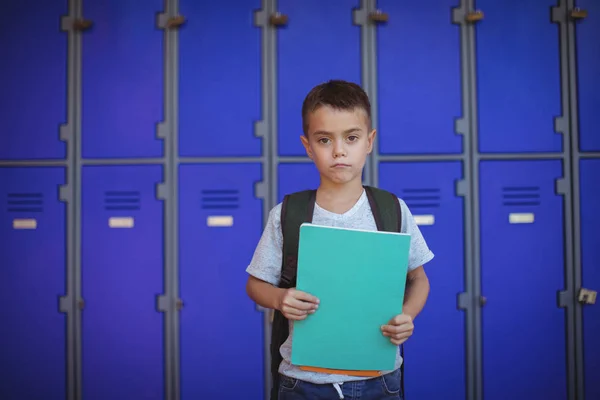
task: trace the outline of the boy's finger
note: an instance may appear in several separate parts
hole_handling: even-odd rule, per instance
[[[307,302],[302,301],[297,299],[292,299],[289,304],[292,307],[296,309],[305,311],[312,310],[317,308],[317,305],[313,303]]]
[[[296,291],[294,297],[299,300],[316,304],[320,303],[319,302],[318,298],[305,292],[300,291]]]

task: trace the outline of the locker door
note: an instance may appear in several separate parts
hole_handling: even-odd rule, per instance
[[[261,0],[224,2],[214,1],[180,0],[180,13],[188,19],[180,31],[179,108],[180,156],[191,157],[257,156],[262,154],[261,139],[255,136],[255,123],[261,120],[261,28],[254,25],[254,11],[261,8]]]
[[[581,235],[582,257],[582,287],[596,292],[600,291],[600,240],[597,233],[600,225],[600,212],[598,208],[600,201],[600,191],[597,186],[600,181],[600,159],[594,160],[583,160],[580,165],[581,203]],[[583,310],[585,386],[585,399],[595,399],[600,398],[600,382],[598,378],[600,374],[600,325],[600,299],[596,299],[596,305],[584,305]]]
[[[278,168],[278,201],[282,202],[284,195],[303,190],[317,189],[319,185],[320,180],[318,171],[313,163],[298,163],[296,164],[280,164]]]
[[[0,136],[0,159],[45,159],[65,157],[65,143],[60,141],[60,125],[66,123],[66,102],[67,95],[66,84],[67,33],[61,31],[61,17],[67,13],[67,1],[27,0],[3,2],[3,22],[0,27],[0,54],[2,54],[2,72],[0,76],[0,119],[3,127]],[[27,22],[22,21],[25,15]]]
[[[476,25],[476,60],[478,93],[479,147],[480,152],[561,152],[563,136],[554,132],[554,118],[562,114],[561,105],[558,25],[551,22],[550,13],[551,7],[556,5],[556,0],[522,0],[509,6],[504,2],[493,0],[477,0],[477,8],[484,12],[485,18]]]
[[[163,293],[163,203],[156,199],[156,185],[162,181],[162,166],[87,166],[83,168],[82,197],[82,296],[85,302],[82,325],[83,397],[87,399],[163,399],[163,317],[156,307],[156,296]]]
[[[598,113],[600,106],[600,79],[598,71],[600,71],[600,45],[598,39],[600,35],[600,3],[596,0],[576,0],[577,6],[588,12],[588,16],[576,24],[577,70],[580,141],[580,151],[600,151],[600,136],[599,132],[600,120]]]
[[[389,21],[377,28],[379,120],[379,154],[436,153],[460,153],[462,149],[462,136],[455,134],[455,119],[462,115],[461,102],[460,35],[459,26],[451,23],[449,9],[458,6],[459,1],[453,0],[418,2],[405,2],[393,0],[379,0],[378,5],[381,10],[389,14]]]
[[[406,202],[428,244],[437,257],[424,267],[430,280],[431,291],[424,310],[415,321],[415,334],[405,343],[405,387],[407,398],[461,400],[465,398],[464,313],[456,308],[456,295],[464,290],[464,215],[462,198],[456,196],[455,183],[463,177],[461,162],[421,162],[416,163],[381,163],[379,169],[380,188],[392,191]],[[432,385],[430,380],[435,376],[436,384]]]
[[[564,229],[563,198],[555,193],[555,181],[563,176],[561,161],[483,161],[480,166],[481,277],[482,295],[488,300],[482,311],[483,363],[483,382],[484,396],[487,400],[504,399],[525,400],[537,398],[562,400],[566,398],[565,339],[564,310],[557,307],[557,292],[564,289]]]
[[[299,138],[303,134],[301,112],[303,100],[312,87],[331,79],[342,79],[361,84],[360,27],[353,24],[353,9],[360,6],[358,0],[340,0],[328,2],[320,0],[278,0],[279,11],[289,17],[288,25],[277,30],[278,80],[277,84],[278,98],[278,141],[280,155],[306,155]]]
[[[157,124],[163,121],[163,31],[156,28],[156,14],[163,11],[163,1],[110,0],[106,1],[85,1],[83,15],[93,22],[93,27],[82,35],[82,154],[86,158],[157,157],[162,156],[162,142],[157,136]]]
[[[251,259],[262,232],[262,200],[254,197],[255,183],[260,182],[262,175],[261,164],[206,164],[202,165],[184,165],[180,167],[180,187],[179,198],[180,220],[179,224],[180,260],[180,294],[184,307],[181,313],[181,400],[204,399],[262,399],[264,395],[264,374],[262,314],[248,297],[245,288],[247,276],[244,271]]]
[[[65,282],[66,258],[66,229],[65,204],[59,200],[59,186],[65,183],[65,172],[63,168],[44,167],[40,168],[0,168],[0,183],[2,202],[0,217],[0,289],[0,346],[0,399],[64,399],[66,395],[66,360],[65,315],[59,312],[59,297],[66,294]]]

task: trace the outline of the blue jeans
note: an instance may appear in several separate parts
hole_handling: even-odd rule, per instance
[[[400,384],[401,380],[400,369],[390,373],[379,377],[356,381],[351,381],[340,385],[341,392],[343,393],[343,398],[349,400],[385,400],[390,399],[403,400],[403,395]],[[279,390],[279,400],[302,400],[307,399],[316,400],[336,400],[342,398],[333,384],[314,384],[296,379],[280,375]]]

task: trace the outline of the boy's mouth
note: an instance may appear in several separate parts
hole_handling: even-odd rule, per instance
[[[342,163],[337,163],[333,165],[333,168],[345,168],[350,167],[350,165]]]

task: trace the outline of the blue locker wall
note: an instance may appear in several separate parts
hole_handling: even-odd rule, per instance
[[[306,155],[299,138],[303,133],[301,114],[302,103],[307,93],[316,85],[331,79],[343,79],[361,83],[360,27],[353,24],[352,8],[360,7],[359,0],[338,0],[334,2],[325,2],[321,0],[278,0],[278,8],[281,13],[289,16],[288,25],[277,30],[278,106],[278,138],[279,154],[283,156],[298,155]]]
[[[162,141],[157,138],[157,124],[163,120],[163,32],[156,28],[156,14],[163,10],[163,0],[153,0],[141,2],[134,0],[86,1],[83,6],[84,17],[93,21],[93,27],[82,35],[82,152],[84,158],[135,157],[160,157],[162,153]]]
[[[581,208],[581,240],[582,262],[582,287],[597,291],[600,287],[600,240],[598,236],[598,228],[600,224],[600,190],[598,186],[600,179],[600,159],[594,160],[583,160],[580,164]],[[600,325],[600,308],[598,304],[592,306],[584,305],[583,311],[585,384],[585,399],[600,399],[600,382],[598,378],[600,374]]]
[[[193,0],[180,0],[180,13],[188,19],[179,32],[180,47],[179,90],[179,127],[180,155],[188,157],[209,156],[261,156],[261,141],[255,134],[255,122],[261,121],[261,28],[254,25],[253,11],[261,8],[261,0],[225,2],[200,2]]]
[[[484,11],[486,17],[476,24],[476,57],[479,123],[479,150],[486,153],[493,152],[551,152],[562,151],[563,136],[554,132],[554,118],[562,114],[561,105],[559,58],[559,26],[550,20],[551,7],[556,5],[556,0],[522,0],[516,1],[476,0],[476,7]]]
[[[483,161],[480,166],[481,277],[482,293],[488,301],[482,310],[483,336],[483,381],[484,395],[487,400],[510,398],[516,400],[538,398],[562,400],[566,398],[565,329],[564,310],[557,307],[557,292],[564,289],[565,258],[564,253],[563,198],[555,193],[555,180],[562,177],[562,162],[558,161]],[[533,223],[509,223],[511,213],[514,220],[524,220],[514,214],[533,214]]]
[[[180,296],[184,304],[181,314],[181,399],[186,400],[201,398],[238,399],[243,392],[242,397],[250,399],[262,399],[264,395],[264,382],[262,314],[248,297],[245,290],[247,275],[244,271],[250,261],[262,231],[262,201],[254,196],[255,184],[262,179],[261,164],[205,164],[180,166],[179,220],[180,272]],[[228,218],[232,226],[214,226],[219,220],[227,222]]]
[[[415,321],[415,332],[405,345],[405,389],[407,398],[422,399],[465,399],[465,380],[464,313],[458,310],[455,301],[457,294],[464,291],[464,222],[463,199],[455,195],[455,183],[463,177],[461,162],[424,162],[406,163],[380,163],[380,188],[392,191],[406,203],[417,222],[434,217],[433,225],[420,225],[419,229],[436,257],[425,268],[430,281],[431,291],[425,308]]]
[[[404,2],[393,0],[380,0],[377,5],[389,15],[389,22],[377,28],[378,93],[379,115],[379,154],[434,153],[460,153],[462,149],[462,136],[455,134],[455,119],[462,115],[459,26],[450,23],[450,8],[458,6],[459,1],[453,0],[418,2]]]
[[[600,107],[600,40],[600,3],[596,0],[576,0],[577,6],[588,11],[588,17],[576,25],[576,45],[577,61],[579,118],[580,140],[580,151],[600,151],[600,117],[598,111]]]
[[[162,166],[87,166],[82,169],[82,297],[85,302],[82,319],[82,355],[83,397],[87,399],[163,399],[163,316],[156,308],[156,296],[163,293],[163,202],[156,199],[156,185],[163,180]]]
[[[0,76],[0,118],[3,127],[0,136],[0,159],[42,159],[61,158],[65,156],[65,143],[60,141],[60,125],[66,123],[66,65],[67,35],[60,30],[60,19],[67,11],[67,1],[22,0],[3,3],[3,22],[0,27],[0,54],[2,54],[2,72]],[[22,22],[25,15],[27,23]]]
[[[320,182],[319,172],[318,171],[313,163],[287,163],[278,165],[278,201],[281,202],[286,194],[304,190],[317,189]]]
[[[66,316],[59,312],[59,297],[66,294],[65,282],[66,260],[66,235],[65,204],[59,200],[59,185],[66,183],[64,168],[0,168],[0,183],[2,203],[0,218],[0,300],[3,305],[0,310],[0,399],[64,399],[66,395]],[[15,229],[15,225],[23,227],[28,226],[36,229]]]

